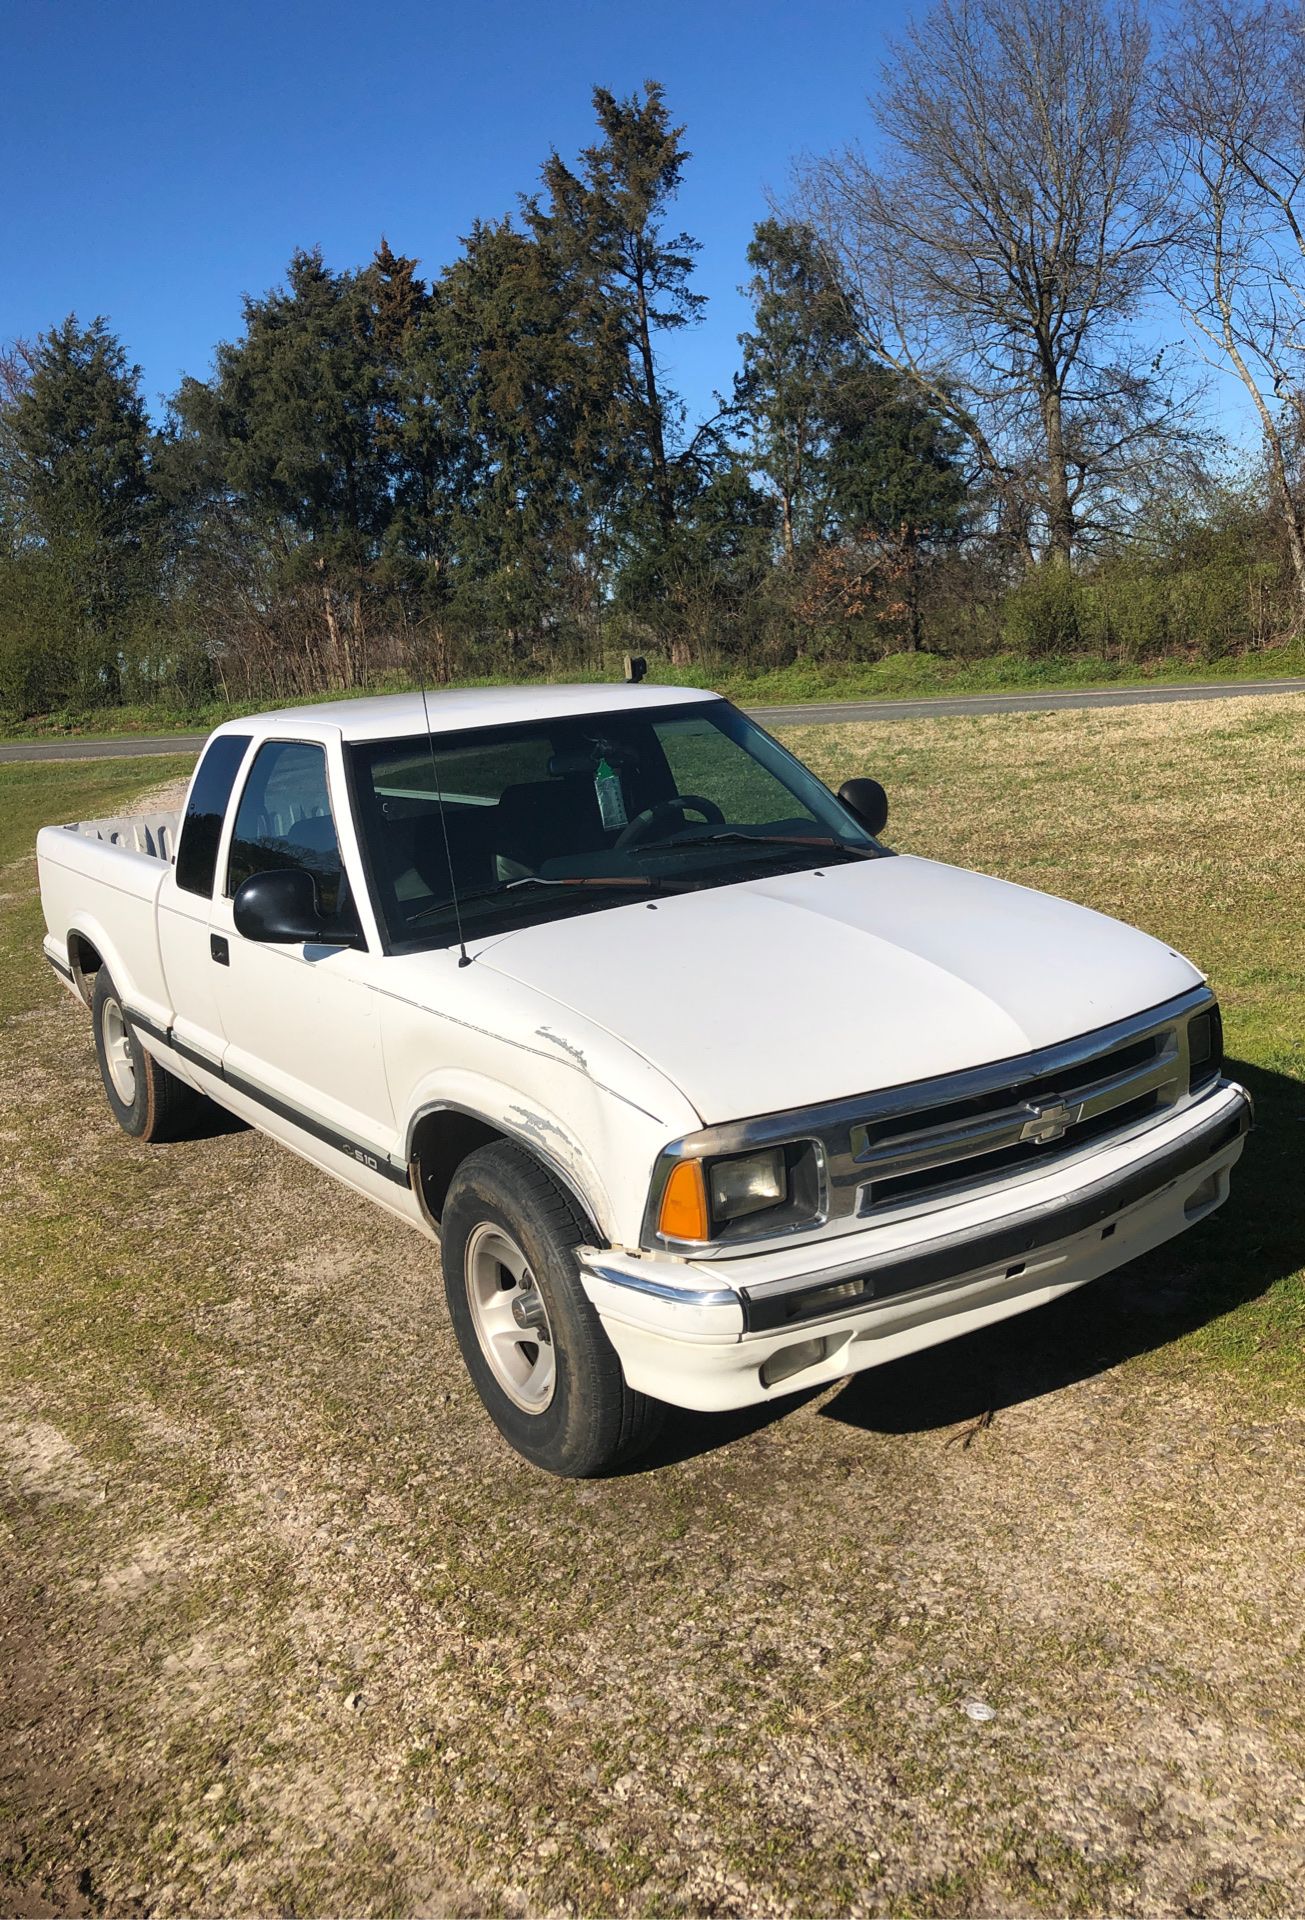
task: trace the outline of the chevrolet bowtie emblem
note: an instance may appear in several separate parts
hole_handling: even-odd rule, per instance
[[[1073,1104],[1063,1101],[1055,1101],[1044,1104],[1027,1103],[1028,1118],[1021,1129],[1020,1140],[1044,1144],[1059,1140],[1079,1118],[1082,1104]]]

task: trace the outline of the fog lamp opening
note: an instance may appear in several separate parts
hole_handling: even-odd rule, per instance
[[[1188,1196],[1184,1204],[1185,1218],[1190,1222],[1210,1211],[1223,1199],[1223,1187],[1226,1176],[1224,1170],[1216,1170],[1207,1176]]]
[[[763,1386],[771,1387],[818,1364],[827,1357],[833,1343],[827,1336],[795,1342],[774,1352],[761,1367],[759,1377]]]

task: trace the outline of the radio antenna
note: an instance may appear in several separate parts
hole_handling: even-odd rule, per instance
[[[460,952],[458,965],[461,969],[471,964],[471,957],[467,954],[452,858],[443,796],[432,731],[423,669],[420,684],[432,774],[436,794],[450,884],[451,897]]]

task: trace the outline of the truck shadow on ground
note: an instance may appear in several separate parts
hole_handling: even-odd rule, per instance
[[[1231,1195],[1224,1207],[1177,1240],[1050,1305],[854,1376],[822,1410],[824,1416],[871,1433],[911,1434],[953,1427],[1051,1393],[1171,1342],[1259,1297],[1305,1265],[1305,1187],[1299,1171],[1305,1140],[1305,1080],[1231,1061],[1226,1071],[1249,1089],[1256,1103],[1257,1124],[1233,1173]],[[645,1470],[714,1449],[777,1422],[815,1396],[809,1393],[731,1415],[674,1415],[657,1450],[638,1463]]]
[[[209,1100],[205,1100],[202,1107],[188,1126],[185,1138],[188,1143],[207,1141],[250,1131],[250,1124],[239,1116]]]

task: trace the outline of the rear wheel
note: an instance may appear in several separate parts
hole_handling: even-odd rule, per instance
[[[148,1142],[182,1138],[190,1131],[207,1104],[204,1097],[169,1073],[144,1048],[131,1023],[107,968],[101,966],[96,975],[92,999],[92,1017],[97,1056],[107,1098],[114,1116],[125,1133]]]
[[[540,1468],[569,1478],[606,1473],[647,1446],[661,1426],[664,1406],[627,1388],[618,1358],[580,1282],[574,1249],[591,1237],[569,1196],[529,1155],[508,1142],[481,1147],[461,1164],[449,1190],[442,1218],[442,1258],[450,1315],[463,1357],[489,1414],[510,1444]]]

